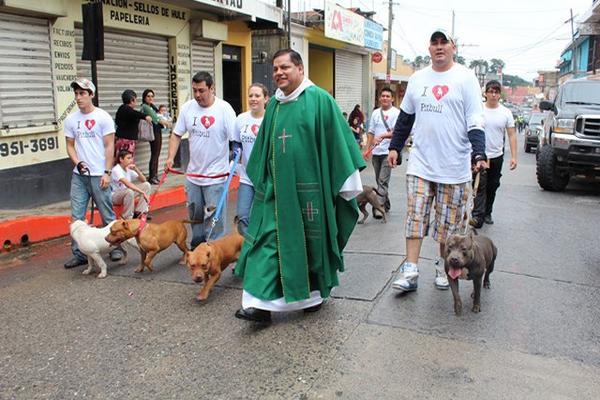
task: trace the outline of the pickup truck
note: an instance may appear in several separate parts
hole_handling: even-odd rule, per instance
[[[596,177],[600,175],[600,81],[583,78],[566,81],[560,86],[554,102],[544,101],[540,102],[540,109],[551,111],[553,115],[550,121],[550,126],[540,138],[540,142],[536,166],[537,181],[542,189],[552,191],[564,191],[571,177],[577,175],[584,175],[588,177]]]

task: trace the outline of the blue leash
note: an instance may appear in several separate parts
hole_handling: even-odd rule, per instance
[[[240,157],[242,151],[236,150],[234,152],[234,156],[233,163],[228,176],[221,196],[216,210],[214,215],[211,221],[211,226],[208,234],[206,240],[208,243],[213,230],[220,218],[225,202],[230,184],[232,179]]]

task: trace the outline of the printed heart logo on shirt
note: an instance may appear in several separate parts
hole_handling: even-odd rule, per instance
[[[91,119],[92,120],[85,120],[84,124],[87,129],[90,130],[94,127],[96,123],[95,120]]]
[[[211,127],[214,123],[215,122],[215,118],[212,116],[204,116],[201,118],[201,122],[203,126],[207,129]]]
[[[251,128],[251,130],[255,137],[256,135],[257,137],[257,134],[259,130],[259,125],[255,124],[252,124],[250,130]]]
[[[449,90],[448,86],[444,85],[437,85],[432,88],[433,96],[439,101],[447,94]]]

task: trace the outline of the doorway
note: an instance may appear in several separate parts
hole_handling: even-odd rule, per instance
[[[241,86],[242,82],[241,53],[242,49],[237,46],[223,45],[222,49],[223,61],[222,59],[223,93],[224,100],[229,103],[237,114],[242,113],[242,93],[243,91]]]

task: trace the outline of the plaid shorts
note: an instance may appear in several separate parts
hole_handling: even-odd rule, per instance
[[[469,196],[471,192],[469,182],[457,184],[446,184],[431,182],[413,175],[407,175],[407,194],[408,202],[405,234],[408,239],[420,239],[428,235],[431,209],[435,198],[435,217],[433,227],[433,239],[439,242],[444,242],[449,235],[464,230],[467,221],[465,217]]]

